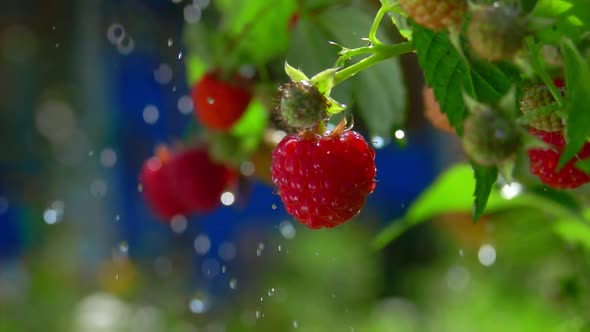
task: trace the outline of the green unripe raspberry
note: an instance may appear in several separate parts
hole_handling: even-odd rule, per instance
[[[280,107],[280,118],[288,125],[297,129],[305,129],[313,127],[320,121],[325,119],[327,115],[326,111],[328,104],[326,97],[309,81],[301,81],[297,82],[292,82],[284,84],[280,89],[281,96]]]
[[[520,102],[520,108],[523,113],[524,114],[544,108],[556,103],[555,100],[549,91],[546,86],[540,85],[538,86],[529,86],[523,88],[523,95]],[[547,132],[561,132],[564,128],[563,120],[554,112],[546,115],[536,115],[530,118],[529,125],[533,128]],[[565,95],[565,88],[560,88],[561,95]]]
[[[522,46],[525,35],[525,22],[520,16],[520,12],[513,7],[500,5],[501,6],[478,6],[473,8],[472,13],[472,18],[467,31],[467,36],[470,42],[472,49],[481,57],[490,61],[510,60]]]
[[[522,142],[521,136],[515,122],[506,117],[503,113],[485,105],[480,108],[475,110],[464,122],[464,135],[462,139],[464,149],[466,153],[471,159],[479,164],[488,166],[497,165],[513,156],[518,150]]]
[[[467,0],[400,0],[399,3],[400,7],[417,23],[435,31],[451,28],[451,29],[460,27],[463,21],[463,17],[467,6]]]

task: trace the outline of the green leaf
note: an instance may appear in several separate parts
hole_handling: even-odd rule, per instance
[[[217,62],[223,46],[223,36],[217,32],[205,22],[199,22],[191,24],[185,24],[182,36],[183,43],[186,48],[186,54],[189,59],[197,58],[209,67]]]
[[[489,197],[491,193],[493,187],[497,179],[498,171],[497,167],[485,167],[480,165],[472,164],[473,169],[476,183],[474,195],[475,199],[472,212],[473,220],[477,221],[481,216],[483,214],[488,202]]]
[[[377,248],[381,248],[396,238],[408,229],[428,220],[433,217],[447,213],[468,213],[472,210],[473,204],[472,191],[476,184],[473,168],[467,164],[458,164],[448,169],[437,178],[430,187],[423,192],[411,205],[403,219],[392,222],[389,226],[378,235],[373,244]],[[503,199],[496,190],[490,192],[488,203],[488,210],[495,210],[512,205],[512,201]]]
[[[585,250],[590,251],[590,225],[587,221],[583,221],[576,219],[566,219],[557,221],[554,226],[554,231],[561,237],[566,241],[572,244],[582,246]]]
[[[471,70],[473,87],[478,100],[485,103],[493,105],[497,104],[510,90],[516,82],[510,77],[499,67],[489,62],[477,61],[472,60],[471,65],[472,66]]]
[[[586,0],[539,0],[531,14],[532,18],[548,19],[552,20],[552,24],[536,32],[537,37],[542,41],[548,43],[553,43],[558,42],[561,38],[566,37],[570,38],[576,41],[580,39],[582,32],[588,30],[590,22],[590,2]]]
[[[287,60],[291,65],[308,73],[318,73],[322,71],[326,68],[331,68],[338,57],[337,53],[339,49],[328,43],[336,39],[318,23],[317,17],[311,16],[302,16],[293,32],[290,47],[287,56]],[[348,104],[350,100],[350,82],[344,82],[343,84],[339,84],[337,88],[332,91],[331,96],[345,104]]]
[[[576,155],[585,143],[587,138],[590,134],[590,117],[588,114],[587,108],[590,101],[590,67],[571,40],[566,39],[562,43],[562,52],[564,56],[565,70],[565,75],[567,90],[567,103],[566,108],[568,113],[567,124],[567,145],[560,159],[560,168]]]
[[[433,88],[436,98],[440,105],[442,112],[446,114],[451,125],[456,129],[458,133],[462,133],[463,120],[466,115],[466,110],[462,95],[463,91],[473,96],[473,88],[469,74],[469,70],[468,66],[460,55],[453,46],[447,34],[443,33],[436,33],[417,24],[414,24],[413,40],[421,67],[424,73],[427,84]]]
[[[489,189],[486,211],[491,212],[503,211],[508,209],[523,208],[529,208],[537,211],[541,210],[544,214],[554,217],[574,219],[579,219],[580,205],[568,194],[562,192],[549,190],[540,190],[524,191],[515,196],[502,197],[502,190],[498,190],[490,184],[495,178],[493,169],[484,169],[476,172],[475,178],[473,166],[466,164],[458,164],[450,168],[440,175],[410,206],[406,214],[402,219],[394,220],[374,239],[372,246],[376,249],[382,248],[405,232],[405,231],[434,217],[449,213],[469,213],[475,211],[472,196],[472,188],[477,187],[476,177],[481,177],[479,189],[485,194]]]
[[[210,153],[214,159],[226,163],[239,167],[259,145],[263,137],[265,129],[267,125],[269,114],[261,101],[253,100],[249,105],[243,116],[240,119],[228,133],[207,131]]]
[[[186,64],[186,71],[187,81],[189,86],[193,86],[195,83],[197,81],[204,75],[208,68],[208,64],[201,58],[195,54],[191,54],[187,57]]]
[[[269,114],[262,102],[255,99],[249,105],[244,114],[231,130],[232,134],[247,141],[251,141],[251,143],[245,143],[251,147],[256,147],[267,125]]]
[[[229,49],[237,58],[240,63],[248,63],[263,64],[272,58],[287,51],[289,44],[289,33],[288,25],[290,17],[296,12],[296,0],[276,0],[272,1],[262,0],[251,0],[247,1],[218,1],[218,7],[222,10],[224,27],[230,41]]]
[[[397,28],[401,36],[405,38],[410,41],[412,40],[412,26],[405,15],[402,14],[400,9],[400,11],[390,12],[389,14],[393,23]]]
[[[452,126],[456,128],[458,133],[462,134],[463,119],[467,114],[463,97],[463,93],[476,98],[479,101],[490,104],[496,104],[510,89],[515,79],[518,75],[514,69],[500,64],[494,64],[473,59],[470,59],[471,63],[466,63],[465,58],[456,50],[448,36],[445,32],[436,33],[417,24],[414,23],[413,40],[421,67],[424,73],[428,86],[432,87],[437,100],[441,107],[441,111],[446,114]]]
[[[393,129],[402,126],[405,120],[406,110],[406,90],[402,72],[397,59],[389,59],[374,66],[356,75],[353,79],[353,96],[355,101],[358,105],[358,114],[368,129],[371,135],[375,136],[388,137],[392,136]]]
[[[585,160],[580,160],[575,164],[576,168],[577,168],[587,173],[590,173],[590,159],[583,159]]]

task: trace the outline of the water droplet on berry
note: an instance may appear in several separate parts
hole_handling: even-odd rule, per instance
[[[273,210],[277,209],[277,205],[276,204],[272,204],[271,207]]]
[[[213,105],[215,103],[215,99],[211,97],[207,97],[207,103],[211,105]]]

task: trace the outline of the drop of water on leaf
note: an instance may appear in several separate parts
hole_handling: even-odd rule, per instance
[[[299,323],[297,322],[299,321],[295,320],[293,322],[293,328],[298,328]]]

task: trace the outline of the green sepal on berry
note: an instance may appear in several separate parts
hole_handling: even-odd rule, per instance
[[[313,127],[319,122],[326,119],[327,115],[326,111],[328,104],[326,97],[320,92],[318,88],[309,81],[304,80],[302,81],[285,83],[279,89],[281,97],[279,109],[281,119],[289,126],[298,129],[305,129]]]
[[[335,75],[338,68],[330,68],[321,72],[310,78],[309,78],[301,71],[285,63],[285,71],[292,81],[284,84],[279,88],[280,98],[280,103],[278,109],[280,117],[288,126],[299,130],[312,128],[320,122],[328,119],[330,114],[335,114],[343,111],[346,107],[329,96],[335,84]]]

